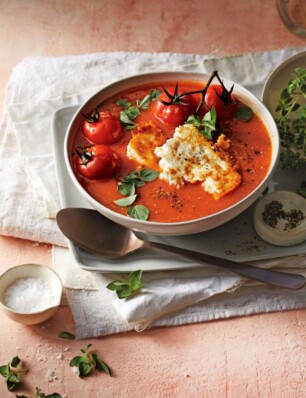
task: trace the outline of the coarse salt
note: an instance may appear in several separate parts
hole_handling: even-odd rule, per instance
[[[6,306],[13,310],[17,312],[29,314],[42,311],[54,305],[54,295],[51,287],[49,283],[41,278],[33,277],[26,278],[22,278],[18,279],[7,289],[5,293],[5,297],[4,301]]]

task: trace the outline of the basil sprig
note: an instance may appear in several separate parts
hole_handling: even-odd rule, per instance
[[[83,352],[81,356],[77,356],[72,359],[69,364],[72,367],[77,367],[79,372],[79,377],[83,377],[87,376],[95,369],[101,372],[103,372],[111,376],[111,371],[107,364],[101,360],[97,354],[89,352],[89,348],[92,347],[92,344],[88,344],[86,348],[79,351]]]
[[[21,382],[21,376],[29,370],[25,369],[22,369],[21,365],[21,361],[19,357],[15,356],[8,364],[0,366],[0,374],[4,377],[6,385],[8,390],[11,391]]]
[[[154,100],[158,99],[161,93],[159,90],[154,89],[147,95],[141,100],[137,99],[136,101],[136,105],[134,105],[129,101],[125,99],[120,99],[116,101],[117,105],[118,105],[124,109],[120,113],[120,122],[124,125],[127,130],[131,130],[137,128],[137,123],[135,123],[135,119],[141,114],[141,110],[145,110],[149,108],[150,103]]]
[[[246,122],[247,121],[251,119],[253,115],[253,113],[252,109],[247,106],[240,106],[242,107],[237,107],[235,113],[236,117],[241,120]]]
[[[211,110],[204,115],[202,119],[198,118],[193,115],[189,116],[186,123],[192,124],[196,127],[197,127],[200,133],[207,138],[207,139],[212,140],[213,136],[213,134],[217,129],[216,125],[217,121],[217,116],[215,108],[212,108]]]
[[[108,289],[116,292],[118,298],[120,299],[127,298],[134,294],[137,291],[143,287],[143,283],[141,280],[142,276],[142,272],[140,269],[129,274],[128,279],[127,281],[120,280],[116,280],[112,282],[111,282],[105,287]]]
[[[160,173],[152,169],[145,169],[135,170],[125,176],[118,184],[118,192],[126,197],[113,202],[119,206],[124,207],[131,206],[135,201],[138,195],[136,192],[136,188],[144,186],[148,182],[154,181]],[[149,211],[147,207],[142,205],[136,205],[127,209],[127,215],[133,218],[141,220],[147,220],[149,215]]]
[[[55,392],[56,393],[49,394],[47,395],[42,392],[41,391],[38,387],[37,388],[36,386],[34,395],[29,396],[23,395],[16,395],[16,398],[61,398],[63,397],[59,394]]]

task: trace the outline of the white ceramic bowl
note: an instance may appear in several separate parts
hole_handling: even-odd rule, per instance
[[[80,193],[88,202],[91,206],[106,217],[117,223],[137,231],[158,235],[181,235],[199,233],[216,227],[221,225],[235,217],[241,213],[253,203],[261,194],[268,184],[275,170],[279,154],[279,135],[273,118],[270,113],[260,100],[245,88],[235,83],[234,93],[260,117],[266,126],[271,138],[272,144],[272,158],[269,170],[264,180],[258,185],[256,189],[242,200],[226,209],[212,215],[189,221],[172,223],[154,222],[138,220],[117,213],[107,208],[94,199],[81,185],[77,179],[71,166],[69,154],[72,153],[72,143],[75,132],[80,128],[84,121],[83,114],[91,113],[96,106],[112,96],[131,88],[156,82],[169,81],[175,82],[184,80],[191,81],[207,81],[209,76],[204,74],[185,72],[159,72],[130,77],[116,82],[104,88],[93,96],[83,105],[79,108],[68,127],[65,139],[64,148],[65,161],[70,176],[74,184]],[[226,87],[231,87],[234,82],[224,79],[223,80]]]
[[[60,278],[57,273],[50,268],[39,264],[22,264],[9,269],[0,276],[0,305],[2,310],[5,315],[14,321],[27,325],[30,325],[40,323],[48,319],[56,313],[59,307],[61,299],[63,286]],[[38,278],[48,283],[52,291],[52,302],[44,308],[37,312],[26,313],[17,311],[10,308],[6,305],[5,297],[7,289],[19,279],[23,279],[26,278]]]

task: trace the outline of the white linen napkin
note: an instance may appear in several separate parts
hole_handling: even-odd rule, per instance
[[[128,53],[120,52],[95,54],[73,57],[28,57],[15,68],[7,88],[3,120],[1,126],[2,143],[0,161],[0,174],[2,183],[0,187],[0,233],[66,247],[67,242],[57,227],[53,217],[60,207],[59,194],[56,182],[50,130],[51,116],[53,111],[64,106],[79,104],[103,86],[117,79],[138,73],[159,70],[185,70],[208,73],[217,68],[224,77],[238,81],[242,84],[263,81],[276,65],[302,49],[285,50],[219,59],[213,59],[206,56],[163,53]],[[256,312],[306,307],[305,288],[297,293],[259,285],[241,285],[241,278],[224,271],[217,271],[208,267],[198,270],[144,274],[145,287],[142,294],[126,300],[118,300],[113,292],[108,291],[105,287],[110,280],[118,279],[118,275],[94,274],[78,269],[72,262],[67,249],[54,247],[54,263],[67,288],[67,294],[77,327],[77,337],[82,338],[120,332],[135,328],[139,330],[150,325],[169,325],[202,321],[236,315],[244,315]],[[298,264],[305,267],[305,256]],[[277,265],[267,262],[266,266]]]

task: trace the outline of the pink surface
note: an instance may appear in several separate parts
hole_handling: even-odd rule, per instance
[[[155,329],[142,332],[73,342],[57,338],[58,333],[64,330],[74,331],[74,324],[68,307],[63,307],[51,320],[40,325],[27,327],[14,323],[0,314],[0,365],[5,364],[18,354],[31,370],[23,379],[25,383],[16,393],[29,395],[38,385],[46,395],[55,391],[69,398],[94,397],[281,397],[297,398],[306,396],[306,310],[252,316],[165,329]],[[44,1],[0,0],[0,47],[1,59],[0,68],[1,106],[4,98],[4,88],[14,65],[27,55],[69,55],[105,51],[166,51],[218,55],[227,55],[292,47],[305,46],[305,41],[294,36],[283,27],[277,13],[274,0],[229,0],[111,1],[72,0]],[[16,264],[34,262],[51,265],[51,246],[7,237],[0,237],[0,273]],[[94,349],[114,371],[112,379],[103,373],[83,379],[78,378],[69,366],[69,360],[90,342]],[[0,398],[15,397],[13,393],[8,393],[0,377]]]

